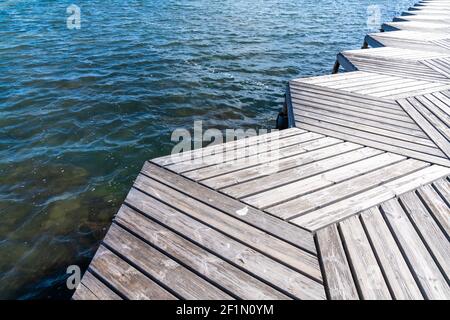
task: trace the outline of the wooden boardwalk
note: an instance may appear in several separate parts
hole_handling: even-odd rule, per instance
[[[367,35],[366,41],[373,49],[343,51],[336,59],[347,72],[290,81],[287,93],[290,129],[154,159],[146,162],[113,222],[74,295],[74,299],[414,299],[450,299],[450,23],[450,1],[430,0],[420,2],[394,21],[383,25],[385,32]]]

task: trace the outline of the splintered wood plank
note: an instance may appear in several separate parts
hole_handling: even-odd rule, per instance
[[[132,190],[125,200],[133,206],[142,206],[146,194],[155,198],[164,203],[170,204],[187,215],[196,219],[206,225],[208,225],[225,234],[238,240],[247,246],[252,248],[266,255],[279,260],[295,269],[305,273],[321,282],[321,274],[317,259],[314,255],[298,248],[244,222],[183,194],[143,175],[139,175],[135,182],[134,187],[139,188],[145,194]],[[245,210],[245,205],[243,205],[241,210]]]
[[[99,300],[99,298],[82,283],[80,283],[77,288],[75,292],[72,297],[73,300]]]
[[[232,216],[279,238],[315,254],[316,252],[314,241],[310,233],[282,221],[254,208],[245,205],[241,202],[203,186],[146,161],[142,169],[142,173],[155,179],[171,187],[183,192],[193,198],[216,208],[227,214]]]
[[[428,248],[429,248],[442,270],[448,282],[448,276],[450,273],[450,243],[441,230],[433,218],[415,193],[410,192],[400,196],[400,201],[403,205],[424,242]]]
[[[308,194],[274,208],[267,210],[274,214],[286,212],[283,217],[289,219],[293,216],[302,215],[333,203],[369,189],[374,188],[386,182],[390,181],[427,166],[427,163],[412,159],[408,159],[363,175]],[[378,161],[377,157],[373,157],[374,162]]]
[[[311,278],[312,277],[321,279],[321,274],[315,257],[293,247],[289,251],[286,245],[279,246],[275,239],[265,235],[259,236],[248,227],[238,230],[235,225],[239,225],[238,220],[230,221],[232,225],[225,225],[221,223],[221,232],[205,223],[205,219],[201,222],[178,210],[186,207],[180,203],[180,198],[170,202],[178,208],[176,209],[169,206],[133,188],[126,198],[126,203],[143,213],[148,217],[161,223],[190,240],[236,265],[257,277],[261,278],[294,297],[301,299],[325,299],[325,293],[321,283]],[[279,258],[288,260],[283,262],[302,268],[304,273],[299,272],[285,265],[254,249],[255,246],[264,252],[269,253]],[[250,243],[245,244],[222,233],[224,228],[226,232],[234,230],[240,234],[235,234],[239,239],[243,239]],[[191,214],[200,208],[190,204],[188,208]],[[279,250],[286,250],[284,253],[274,251],[277,246]],[[209,221],[217,225],[213,217]],[[255,235],[250,242],[251,234]],[[289,255],[286,251],[296,255]]]
[[[180,296],[185,299],[196,299],[205,300],[216,299],[225,300],[232,299],[232,297],[219,289],[178,263],[129,233],[115,224],[113,224],[109,230],[103,243],[129,260],[161,283],[170,288]]]
[[[361,219],[365,228],[367,231],[367,235],[374,248],[374,250],[380,262],[381,267],[391,290],[394,298],[399,300],[424,299],[405,261],[380,212],[378,207],[373,207],[361,213]]]
[[[442,136],[436,128],[431,124],[427,120],[420,111],[425,112],[424,108],[418,101],[413,98],[409,98],[405,100],[402,99],[397,101],[405,110],[418,124],[430,137],[441,150],[450,158],[450,144],[448,140]]]
[[[448,239],[450,235],[450,208],[432,186],[433,185],[427,185],[422,187],[417,190],[418,194],[422,200],[429,209],[432,214],[438,222],[442,229],[445,233]]]
[[[379,187],[373,188],[314,211],[294,219],[291,222],[309,230],[314,231],[322,228],[351,216],[357,213],[407,192],[413,190],[440,178],[450,174],[450,168],[432,165],[381,185]]]
[[[355,162],[381,154],[383,151],[370,148],[360,148],[356,150],[348,152],[346,147],[350,143],[343,143],[334,148],[327,150],[322,149],[319,154],[326,159],[315,158],[312,154],[310,159],[308,156],[304,161],[298,161],[298,164],[292,168],[285,171],[278,172],[256,179],[223,189],[222,191],[235,197],[240,198],[265,191],[282,185],[311,177]],[[342,154],[330,155],[329,150],[333,150],[337,153],[343,152]],[[355,144],[350,145],[357,146]]]
[[[101,245],[90,265],[91,269],[114,287],[118,291],[129,299],[136,300],[146,299],[153,300],[169,300],[176,299],[176,297],[158,284],[146,276],[113,253]]]
[[[447,282],[443,276],[417,233],[400,205],[396,199],[392,199],[382,204],[381,207],[384,215],[395,238],[404,253],[405,258],[411,266],[411,269],[414,273],[417,280],[425,297],[429,299],[450,299],[450,290]]]
[[[96,298],[96,299],[103,300],[121,300],[121,298],[114,292],[103,283],[90,272],[88,271],[87,270],[82,279],[81,284],[85,286],[90,291],[95,294]]]
[[[373,253],[369,242],[365,234],[358,217],[354,216],[339,223],[339,225],[344,243],[349,255],[349,260],[354,271],[355,277],[363,299],[374,300],[383,300],[392,299],[382,273],[381,270]]]
[[[146,217],[127,206],[122,206],[117,215],[115,220],[120,226],[132,231],[149,243],[186,266],[200,274],[211,282],[242,299],[258,300],[277,299],[289,299],[287,296],[226,261],[220,257],[196,245],[187,239]]]
[[[284,218],[290,217],[299,203],[297,200],[302,195],[316,191],[332,185],[339,182],[346,180],[400,161],[406,158],[401,156],[389,153],[386,153],[350,164],[304,180],[301,180],[245,198],[242,200],[248,203],[259,208],[269,208],[267,211],[277,216]]]
[[[318,251],[319,250],[323,265],[326,285],[329,298],[333,300],[355,300],[359,299],[357,290],[353,278],[336,225],[332,225],[317,232]]]

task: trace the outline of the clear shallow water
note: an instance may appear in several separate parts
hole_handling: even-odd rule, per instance
[[[180,127],[191,128],[194,120],[203,120],[205,128],[272,128],[277,110],[282,106],[285,83],[291,78],[330,73],[337,52],[344,49],[359,48],[367,31],[367,6],[377,4],[381,9],[381,21],[387,21],[414,2],[409,0],[314,0],[247,0],[139,1],[135,0],[87,1],[4,1],[0,2],[0,298],[68,298],[72,293],[65,288],[65,271],[68,265],[77,264],[85,268],[144,161],[170,152],[173,144],[170,140],[171,131]],[[81,30],[69,30],[66,26],[66,7],[73,3],[81,7]]]

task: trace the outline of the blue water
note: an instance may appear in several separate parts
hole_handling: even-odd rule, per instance
[[[203,120],[204,127],[227,128],[272,128],[277,110],[282,106],[285,83],[291,78],[330,73],[337,51],[361,47],[364,35],[374,27],[367,24],[369,5],[380,5],[381,21],[388,21],[414,1],[362,0],[246,0],[139,1],[135,0],[0,1],[0,298],[69,298],[72,292],[65,288],[65,269],[74,264],[85,268],[144,161],[170,152],[173,143],[170,139],[171,132],[178,127],[192,128],[194,120]],[[72,3],[81,8],[81,28],[69,30],[66,24],[66,9]]]

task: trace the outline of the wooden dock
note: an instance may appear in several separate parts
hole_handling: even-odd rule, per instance
[[[291,80],[287,92],[290,129],[185,152],[178,156],[167,156],[146,162],[113,222],[72,299],[410,299],[450,299],[450,4],[450,0],[429,0],[420,2],[392,22],[383,24],[384,32],[367,35],[365,41],[372,49],[344,51],[336,59],[346,73]]]

